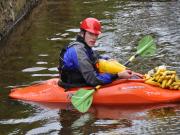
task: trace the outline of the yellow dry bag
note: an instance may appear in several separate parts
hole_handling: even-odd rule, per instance
[[[125,70],[126,68],[126,67],[118,62],[119,61],[113,60],[109,60],[99,59],[96,65],[97,65],[97,67],[100,73],[105,73],[118,74],[116,73],[121,72]]]

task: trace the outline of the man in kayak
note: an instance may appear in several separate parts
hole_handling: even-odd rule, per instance
[[[76,87],[78,87],[86,85],[93,86],[107,84],[118,78],[122,78],[127,79],[131,77],[131,73],[133,73],[129,70],[125,70],[116,74],[104,73],[99,73],[96,67],[96,63],[98,59],[102,58],[95,52],[91,48],[95,46],[96,41],[98,37],[101,32],[101,26],[100,21],[95,18],[86,18],[81,22],[80,27],[80,32],[77,36],[76,41],[72,42],[64,48],[62,50],[60,54],[59,63],[59,68],[60,78],[59,85],[65,88]]]

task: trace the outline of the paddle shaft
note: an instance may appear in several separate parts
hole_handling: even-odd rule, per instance
[[[140,55],[136,54],[130,57],[130,59],[123,65],[126,66],[130,64],[128,63],[131,63],[135,58],[139,56]]]

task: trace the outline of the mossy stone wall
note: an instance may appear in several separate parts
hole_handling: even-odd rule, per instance
[[[2,39],[9,34],[9,33],[18,22],[23,19],[23,17],[29,13],[41,0],[1,0],[0,3],[0,40]]]

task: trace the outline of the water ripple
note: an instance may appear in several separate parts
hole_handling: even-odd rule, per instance
[[[51,133],[53,135],[58,134],[60,129],[63,127],[58,123],[60,122],[51,122],[53,123],[45,124],[43,126],[36,128],[33,129],[27,132],[26,135],[32,135],[43,134],[47,133],[50,134]]]
[[[30,76],[37,77],[58,77],[60,75],[58,74],[33,74]]]
[[[43,110],[38,113],[35,113],[34,116],[31,116],[27,118],[16,119],[0,120],[0,124],[12,125],[16,124],[25,123],[33,123],[38,121],[42,121],[52,118],[57,118],[59,117],[58,112],[60,110]]]
[[[22,72],[35,72],[40,71],[48,69],[44,67],[33,67],[31,68],[27,68],[22,70]]]

